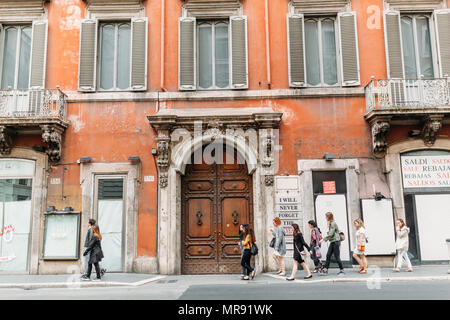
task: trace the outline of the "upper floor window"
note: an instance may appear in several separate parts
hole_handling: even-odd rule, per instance
[[[1,88],[5,90],[9,88],[16,89],[28,89],[29,85],[30,65],[31,42],[32,34],[32,26],[6,26],[4,30],[3,42],[2,46],[3,50],[2,60],[1,84]]]
[[[79,91],[91,92],[99,90],[104,91],[142,91],[147,89],[147,63],[148,19],[139,17],[128,20],[109,22],[110,19],[100,21],[97,19],[83,19],[81,25],[78,86]]]
[[[332,86],[338,84],[337,49],[335,32],[336,28],[334,18],[327,17],[323,18],[309,18],[305,19],[305,36],[306,60],[307,82],[308,86]]]
[[[289,82],[290,87],[303,87],[358,86],[360,82],[359,60],[356,18],[356,13],[344,11],[334,16],[305,16],[301,13],[290,13],[287,17],[287,22]]]
[[[108,23],[100,25],[100,44],[99,67],[100,71],[99,86],[101,90],[126,90],[130,88],[130,64],[131,42],[131,27],[130,23]]]
[[[198,43],[197,42],[198,52],[197,62],[198,68],[198,85],[200,89],[222,89],[230,87],[229,66],[229,26],[228,21],[218,20],[220,21],[198,21],[197,25]]]
[[[401,29],[405,77],[412,79],[418,78],[422,75],[426,78],[434,78],[433,55],[431,44],[430,19],[427,15],[401,15]]]
[[[246,16],[232,16],[215,20],[197,19],[194,17],[183,17],[179,19],[179,90],[232,89],[248,89],[247,33],[247,20]]]

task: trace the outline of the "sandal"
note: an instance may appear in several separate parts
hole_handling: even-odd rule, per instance
[[[295,280],[295,278],[286,278],[287,281],[291,281]]]
[[[414,269],[410,268],[405,271],[409,272],[412,272],[413,270]]]
[[[255,270],[253,270],[251,274],[251,279],[253,280],[255,276]]]
[[[242,280],[250,280],[248,276],[244,276],[246,277],[242,278]]]
[[[360,270],[359,273],[362,274],[367,274],[367,270],[363,269],[364,270]]]
[[[400,272],[400,269],[396,268],[394,269],[393,270],[393,271],[398,272]]]

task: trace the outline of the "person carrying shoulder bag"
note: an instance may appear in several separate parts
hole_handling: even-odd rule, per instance
[[[331,256],[334,255],[340,269],[339,275],[345,275],[344,270],[342,262],[340,258],[340,243],[343,239],[343,233],[340,233],[338,226],[334,220],[334,216],[331,212],[327,212],[325,216],[328,223],[329,230],[326,237],[320,240],[320,245],[324,241],[329,241],[330,243],[327,253],[325,267],[322,272],[323,275],[327,275],[329,266],[331,261]]]

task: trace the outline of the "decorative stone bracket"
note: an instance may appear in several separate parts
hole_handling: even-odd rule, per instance
[[[159,181],[160,187],[165,188],[168,184],[168,173],[169,163],[170,143],[169,130],[160,130],[157,139],[157,163],[159,171]]]
[[[375,121],[371,124],[372,139],[373,147],[373,152],[375,156],[380,157],[384,156],[386,151],[387,147],[386,139],[390,129],[390,118],[385,118],[383,119],[379,119]]]
[[[43,141],[47,143],[49,147],[47,151],[49,158],[50,162],[58,162],[61,158],[62,148],[61,144],[62,140],[62,135],[64,131],[64,128],[54,125],[41,125],[42,133],[42,137]]]
[[[380,116],[375,118],[370,122],[371,128],[373,147],[373,152],[376,157],[382,157],[385,155],[387,147],[386,139],[391,127],[391,116]],[[426,146],[433,146],[436,140],[436,136],[442,126],[442,122],[444,118],[444,114],[429,114],[421,117],[421,123],[422,127],[421,132],[421,136]]]
[[[47,124],[43,125],[39,125],[42,131],[42,141],[48,144],[48,148],[46,152],[48,155],[50,162],[56,162],[60,161],[61,157],[61,149],[62,135],[65,129],[65,127],[55,124]],[[0,125],[0,155],[6,156],[10,154],[13,146],[13,137],[16,133],[13,129],[5,125]]]
[[[444,117],[443,115],[430,115],[425,118],[422,129],[421,134],[425,144],[428,146],[432,146],[435,142],[436,138],[436,134],[438,133],[442,126],[442,121]]]

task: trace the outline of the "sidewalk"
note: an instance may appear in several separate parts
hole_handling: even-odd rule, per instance
[[[450,266],[446,265],[431,265],[423,266],[413,266],[413,272],[406,272],[405,268],[400,271],[402,272],[395,272],[390,268],[381,268],[369,266],[367,274],[359,274],[356,269],[345,268],[345,275],[337,275],[339,269],[328,269],[328,275],[324,276],[317,273],[313,273],[313,278],[305,280],[302,278],[307,274],[301,269],[297,274],[295,280],[292,282],[306,282],[310,283],[329,282],[355,282],[378,281],[386,282],[389,281],[422,281],[445,280],[450,280],[450,274],[448,273]],[[291,274],[288,271],[286,276],[281,277],[273,273],[265,273],[264,275],[270,276],[270,277],[286,281],[285,278]]]
[[[277,276],[272,272],[266,273],[258,274],[254,281],[241,281],[238,275],[173,275],[169,276],[152,274],[118,273],[106,273],[101,282],[85,281],[80,281],[80,274],[44,275],[28,275],[0,274],[0,289],[9,288],[19,288],[27,290],[43,288],[77,288],[100,287],[136,287],[151,283],[164,287],[170,285],[180,286],[184,285],[188,286],[196,284],[225,285],[259,283],[271,284],[290,283],[283,277]],[[300,283],[322,283],[353,282],[365,282],[370,281],[374,282],[401,281],[406,282],[411,281],[449,281],[450,277],[448,265],[434,265],[432,266],[418,266],[414,267],[414,271],[410,273],[403,270],[399,273],[394,272],[391,268],[383,268],[369,267],[367,274],[363,275],[359,274],[356,269],[345,269],[345,275],[341,276],[337,276],[338,269],[330,269],[328,276],[322,276],[318,274],[313,274],[313,278],[304,281],[305,272],[301,270],[298,271],[295,282]]]
[[[166,276],[147,274],[121,273],[106,273],[100,282],[91,281],[80,281],[81,274],[40,275],[0,274],[0,289],[5,288],[19,288],[26,289],[51,288],[103,287],[122,286],[134,287],[155,281],[156,281]]]

